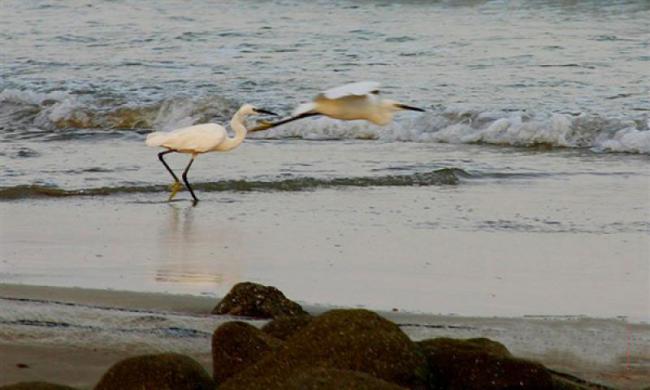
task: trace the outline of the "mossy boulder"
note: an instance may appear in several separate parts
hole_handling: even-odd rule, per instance
[[[236,321],[226,323],[220,326],[213,334],[212,341],[213,375],[215,382],[220,383],[258,361],[268,353],[278,348],[283,342],[263,332],[257,328],[249,324],[242,322]]]
[[[264,286],[259,284],[248,282],[245,282],[236,284],[216,307],[212,311],[213,314],[224,314],[240,316],[246,316],[258,318],[274,318],[284,316],[294,316],[307,314],[300,305],[286,298],[282,292],[276,288],[271,286]]]
[[[418,343],[420,346],[425,345],[429,348],[435,347],[437,349],[459,351],[470,353],[487,353],[498,356],[507,357],[512,357],[512,356],[508,349],[501,343],[485,338],[456,339],[452,338],[441,337],[439,338],[431,339]]]
[[[63,385],[56,384],[45,382],[36,381],[34,382],[22,382],[8,385],[0,387],[0,390],[75,390],[75,388]]]
[[[461,389],[465,390],[480,389],[552,389],[553,385],[550,373],[540,364],[513,357],[503,345],[487,339],[476,339],[460,340],[445,338],[440,338],[422,341],[418,343],[421,350],[426,357],[428,366],[428,387],[435,389]]]
[[[312,322],[313,317],[306,315],[305,316],[281,317],[272,320],[262,327],[262,331],[274,337],[282,340],[286,340],[304,328]]]
[[[388,382],[411,388],[422,381],[419,372],[425,365],[425,360],[419,353],[414,343],[393,323],[372,312],[365,310],[334,310],[316,317],[303,329],[288,339],[280,349],[268,355],[260,361],[224,383],[221,389],[261,389],[272,388],[296,370],[319,368],[359,371]]]
[[[330,390],[350,389],[359,390],[404,390],[405,388],[361,372],[356,371],[322,368],[307,368],[295,370],[288,375],[282,378],[275,384],[269,387],[277,389],[291,389]]]
[[[105,373],[94,390],[186,390],[213,390],[215,385],[207,372],[197,361],[187,356],[174,353],[163,353],[165,354],[144,355],[125,359],[115,364]]]
[[[569,374],[548,369],[547,369],[551,374],[553,385],[553,390],[591,390],[595,389],[604,390],[613,390],[612,388],[599,384],[591,382],[585,380]],[[649,388],[645,390],[650,390]]]

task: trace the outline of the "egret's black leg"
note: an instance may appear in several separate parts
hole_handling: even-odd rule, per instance
[[[194,155],[190,160],[187,166],[183,172],[182,175],[183,180],[187,188],[190,192],[194,200],[194,203],[198,202],[199,200],[195,195],[187,179],[187,174],[194,160]]]
[[[169,153],[174,152],[174,150],[166,150],[168,151],[164,151],[158,154],[158,157],[159,159],[168,171],[172,176],[174,178],[175,182],[179,182],[179,180],[178,178],[168,165],[164,159],[163,156]]]

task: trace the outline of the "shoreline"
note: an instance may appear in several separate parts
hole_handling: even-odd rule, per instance
[[[186,313],[191,314],[202,314],[209,313],[219,301],[221,297],[177,293],[100,289],[81,287],[69,287],[6,283],[0,282],[0,299],[7,298],[48,302],[57,302],[84,305],[125,309],[131,309]],[[434,318],[444,319],[485,320],[491,319],[506,320],[535,320],[556,321],[579,320],[611,321],[624,322],[634,325],[650,325],[650,321],[638,318],[630,318],[622,316],[610,317],[601,317],[578,314],[572,315],[560,315],[530,314],[518,316],[483,316],[405,311],[395,309],[391,311],[358,306],[379,314],[393,321],[397,319],[409,319],[420,320]],[[347,307],[343,306],[321,304],[311,304],[296,300],[308,312],[315,315],[334,309]]]
[[[210,363],[209,339],[213,330],[223,323],[234,320],[242,320],[259,327],[267,321],[209,314],[219,300],[211,297],[75,288],[0,284],[0,304],[4,317],[0,319],[5,324],[0,331],[0,354],[11,357],[0,365],[0,385],[29,380],[45,380],[85,388],[92,386],[112,363],[126,357],[149,352],[174,351],[189,354],[209,369]],[[413,340],[445,336],[458,338],[487,337],[501,342],[518,356],[539,361],[552,369],[594,382],[622,388],[639,388],[650,380],[650,324],[627,322],[621,319],[604,319],[577,317],[468,317],[415,313],[377,311],[380,315],[397,324]],[[307,305],[304,309],[313,314],[321,313],[334,307]]]

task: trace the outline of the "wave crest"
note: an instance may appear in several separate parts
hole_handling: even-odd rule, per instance
[[[177,97],[149,104],[128,104],[115,99],[96,99],[90,102],[78,96],[62,92],[41,93],[11,89],[5,89],[0,94],[0,127],[17,138],[38,138],[45,132],[61,133],[69,130],[73,132],[80,129],[109,130],[123,129],[128,130],[146,130],[151,129],[168,130],[214,119],[228,117],[236,108],[233,102],[225,98],[217,96],[209,96],[198,98]]]
[[[282,127],[274,128],[264,134],[257,133],[260,138],[300,138],[310,140],[353,139],[372,139],[388,141],[428,142],[468,144],[489,144],[527,147],[538,146],[578,148],[588,148],[598,151],[606,151],[650,154],[650,120],[647,115],[632,119],[607,118],[596,114],[531,113],[521,112],[466,110],[459,108],[448,109],[425,113],[418,117],[411,116],[394,122],[386,127],[379,127],[359,121],[343,122],[324,118],[294,122]]]
[[[486,144],[526,147],[552,147],[587,148],[601,152],[621,152],[650,154],[650,118],[646,112],[626,117],[612,117],[591,113],[556,113],[503,110],[489,110],[452,106],[434,108],[423,114],[400,113],[394,122],[384,127],[376,126],[363,121],[339,121],[326,118],[306,119],[254,134],[252,138],[283,139],[296,138],[308,140],[343,140],[354,139],[392,141]],[[40,93],[5,88],[0,94],[0,127],[6,138],[55,140],[103,135],[121,135],[120,129],[144,133],[152,129],[163,131],[210,121],[228,122],[238,103],[219,96],[207,96],[199,98],[176,97],[153,103],[131,104],[112,98],[95,98],[90,102],[81,95],[60,92]]]

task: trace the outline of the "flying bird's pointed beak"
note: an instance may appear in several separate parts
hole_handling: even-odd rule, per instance
[[[425,110],[421,108],[411,106],[402,104],[397,104],[396,106],[401,109],[406,110],[416,111],[421,112],[425,112]]]
[[[260,114],[272,115],[273,116],[278,116],[278,114],[272,112],[267,110],[261,109],[256,108],[255,111]]]

